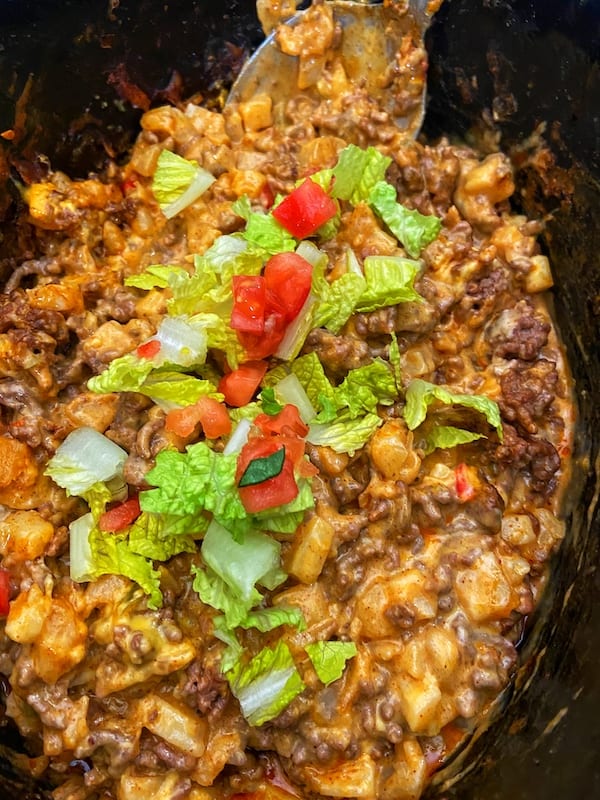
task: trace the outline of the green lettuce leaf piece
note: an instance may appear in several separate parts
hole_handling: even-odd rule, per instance
[[[334,401],[338,408],[346,407],[350,416],[354,418],[365,412],[375,412],[379,404],[390,405],[397,400],[397,392],[395,379],[392,371],[387,363],[381,359],[375,359],[372,363],[349,371],[345,379],[334,391]]]
[[[444,387],[430,383],[421,379],[414,379],[409,385],[406,391],[406,405],[402,413],[409,429],[414,430],[425,420],[429,405],[436,400],[447,405],[457,405],[475,410],[484,415],[489,424],[496,429],[500,442],[503,435],[500,411],[497,403],[489,398],[482,395],[471,395],[454,393]]]
[[[97,529],[91,513],[80,518],[69,526],[70,536],[70,566],[71,578],[78,582],[85,582],[94,580],[105,574],[123,575],[137,583],[149,597],[148,604],[151,609],[158,609],[162,604],[162,593],[160,589],[160,572],[153,568],[152,562],[143,556],[133,551],[125,534],[105,533]]]
[[[197,199],[215,180],[211,174],[199,166],[197,162],[185,159],[166,149],[160,152],[152,183],[152,191],[164,214],[169,218],[174,216]]]
[[[307,509],[314,508],[314,497],[310,482],[304,478],[297,478],[298,492],[296,497],[288,503],[274,508],[259,512],[251,518],[256,527],[266,531],[288,534],[294,533],[303,520]]]
[[[437,237],[441,228],[441,220],[433,215],[424,215],[415,210],[411,210],[397,202],[397,195],[395,187],[381,180],[372,189],[368,198],[368,203],[402,244],[411,257],[417,258],[423,249]]]
[[[223,617],[219,620],[219,630],[224,631],[233,631],[245,618],[253,605],[260,602],[262,597],[258,591],[252,592],[249,597],[243,599],[218,575],[211,569],[192,566],[193,580],[193,588],[198,594],[202,602],[223,613]]]
[[[283,625],[289,625],[296,628],[301,631],[306,629],[306,623],[304,617],[300,608],[294,607],[277,606],[275,607],[261,608],[250,611],[245,618],[241,621],[240,626],[245,629],[254,628],[264,633]]]
[[[102,482],[97,482],[80,495],[85,499],[89,507],[96,525],[101,515],[106,510],[106,505],[114,499],[114,494],[106,483]],[[122,478],[122,485],[124,489],[123,499],[126,499],[127,488],[124,482],[124,478]]]
[[[169,315],[192,315],[202,311],[214,312],[215,308],[218,304],[212,298],[212,293],[220,286],[216,273],[210,269],[190,275],[189,273],[172,275],[169,281],[169,286],[173,296],[166,302]]]
[[[147,473],[146,478],[149,485],[156,487],[140,494],[140,504],[143,511],[154,513],[177,514],[181,516],[212,512],[214,516],[223,520],[242,519],[247,516],[236,487],[235,475],[237,462],[237,454],[226,455],[214,452],[202,441],[188,447],[185,453],[169,450],[161,451],[156,458],[156,465]]]
[[[153,288],[166,288],[170,285],[170,281],[179,280],[188,275],[187,271],[183,267],[164,265],[151,265],[143,272],[139,274],[126,277],[124,281],[124,285],[139,288],[145,290],[149,290]]]
[[[251,210],[248,198],[241,198],[232,205],[232,211],[246,220],[246,228],[242,235],[250,244],[260,248],[270,255],[285,252],[295,251],[297,243],[295,238],[270,214],[255,212]]]
[[[278,402],[275,396],[275,391],[272,386],[268,386],[263,388],[260,394],[260,402],[263,412],[268,415],[273,416],[277,415],[282,410],[284,406]]]
[[[364,312],[372,311],[385,306],[394,305],[403,302],[421,302],[423,299],[414,288],[414,281],[423,266],[421,262],[397,256],[367,256],[363,262],[364,273],[367,284],[365,291],[356,304],[356,310]]]
[[[313,322],[313,327],[325,327],[337,335],[354,311],[360,299],[364,294],[367,288],[366,280],[362,275],[352,272],[347,272],[329,283],[324,277],[313,279],[313,288],[319,300]]]
[[[129,353],[110,362],[109,366],[100,374],[89,379],[87,385],[88,389],[96,393],[127,392],[138,392],[145,379],[156,366],[151,360],[138,358],[134,353]]]
[[[402,378],[401,355],[396,334],[392,331],[388,354],[389,362],[392,369],[398,393],[402,391],[403,387]]]
[[[274,648],[264,648],[245,666],[240,660],[226,675],[232,692],[239,702],[243,715],[250,724],[257,727],[278,716],[305,687],[288,647],[281,639]]]
[[[256,588],[256,584],[264,584],[265,579],[271,584],[270,577],[276,573],[281,576],[280,563],[281,545],[273,538],[259,531],[251,530],[247,532],[242,541],[236,541],[227,529],[213,520],[209,526],[203,539],[201,551],[203,559],[207,566],[227,584],[236,598],[253,606],[260,601],[260,595]]]
[[[302,347],[308,334],[314,327],[314,315],[318,306],[318,300],[314,294],[310,292],[298,314],[287,327],[284,336],[275,353],[275,357],[285,361],[291,361],[296,358]]]
[[[486,437],[482,434],[474,433],[470,431],[452,426],[434,426],[428,433],[426,440],[426,453],[433,452],[436,448],[448,449],[461,444],[466,444]]]
[[[347,661],[358,653],[354,642],[334,641],[318,641],[307,645],[305,649],[319,678],[324,684],[328,685],[341,677]]]
[[[197,378],[191,375],[179,372],[159,369],[152,372],[136,391],[150,397],[156,402],[161,401],[168,404],[174,404],[178,406],[187,406],[195,403],[201,396],[209,396],[219,400],[223,399],[223,395],[217,392],[216,386],[209,381]]]
[[[228,626],[224,616],[216,616],[213,621],[214,631],[215,636],[225,644],[226,646],[221,655],[221,669],[222,673],[230,671],[241,658],[245,650],[240,643],[234,631]]]
[[[143,512],[128,528],[128,540],[130,548],[133,552],[153,560],[166,561],[176,554],[183,552],[193,553],[196,549],[196,543],[191,536],[180,535],[176,536],[168,534],[168,529],[162,516]]]
[[[297,376],[309,399],[315,408],[321,408],[323,404],[322,398],[326,398],[334,402],[335,391],[333,386],[325,374],[322,364],[315,352],[311,352],[296,359],[291,363],[291,372]]]
[[[124,464],[128,453],[97,430],[87,426],[83,426],[71,432],[59,446],[47,465],[45,474],[49,476],[70,495],[82,496],[98,483],[104,483],[122,474]]]
[[[380,182],[384,180],[385,173],[392,160],[389,156],[385,156],[372,146],[362,149],[351,143],[340,152],[337,164],[332,171],[333,182],[330,193],[332,197],[349,201],[354,205],[363,202],[367,202],[374,187]]]
[[[202,255],[195,258],[196,270],[200,271],[201,264],[204,269],[208,268],[223,276],[225,281],[233,275],[238,274],[255,275],[260,273],[265,259],[265,254],[262,248],[253,246],[240,234],[220,235],[208,250]]]
[[[347,453],[352,456],[363,447],[383,421],[378,415],[369,413],[362,417],[354,418],[347,413],[338,415],[335,421],[324,423],[312,423],[309,427],[309,432],[306,438],[311,444],[327,446],[339,453]]]

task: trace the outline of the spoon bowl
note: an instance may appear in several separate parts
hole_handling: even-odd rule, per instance
[[[319,95],[319,78],[342,68],[348,81],[358,88],[364,89],[390,116],[400,130],[413,137],[420,131],[425,109],[427,56],[423,41],[430,19],[431,4],[425,0],[380,4],[366,4],[349,0],[330,0],[335,30],[332,44],[322,55],[309,57],[287,53],[279,28],[272,32],[245,64],[228,96],[227,105],[247,102],[260,95],[270,95],[276,120],[290,98],[302,95],[309,97]],[[294,27],[306,20],[307,10],[297,14],[284,24]]]

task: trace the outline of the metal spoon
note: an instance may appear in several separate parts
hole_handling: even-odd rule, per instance
[[[416,136],[421,126],[425,107],[427,59],[423,41],[432,13],[440,4],[429,0],[412,0],[373,5],[347,0],[329,0],[335,22],[342,34],[316,67],[330,65],[339,58],[347,76],[355,86],[364,88],[392,118],[398,127],[409,136]],[[227,104],[245,102],[262,94],[270,95],[274,107],[282,108],[290,98],[300,95],[313,95],[317,92],[316,85],[299,87],[299,57],[283,53],[278,43],[277,30],[269,35],[244,66],[230,92]],[[302,20],[307,11],[302,11],[285,24],[295,26]]]

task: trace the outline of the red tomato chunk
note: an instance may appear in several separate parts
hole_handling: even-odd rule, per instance
[[[337,213],[337,204],[319,185],[308,177],[304,182],[290,193],[272,212],[273,217],[295,237],[299,239],[305,238],[313,234]]]
[[[98,525],[100,529],[105,532],[118,532],[124,529],[138,518],[141,512],[140,507],[139,498],[136,496],[110,509],[102,514],[99,519]]]
[[[231,406],[240,407],[249,403],[257,390],[267,370],[267,362],[263,361],[248,361],[236,369],[221,378],[218,385],[218,391],[224,395],[225,402]]]

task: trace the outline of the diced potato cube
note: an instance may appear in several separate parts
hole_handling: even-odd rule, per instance
[[[536,293],[550,289],[554,284],[549,262],[547,257],[543,255],[536,255],[531,258],[532,266],[525,276],[525,288],[528,293]]]
[[[206,720],[190,709],[175,704],[158,695],[152,695],[140,701],[140,715],[143,720],[143,724],[148,730],[183,752],[196,757],[201,757],[205,753],[208,732]]]
[[[9,638],[16,642],[23,644],[33,642],[39,635],[52,603],[51,598],[44,594],[37,584],[33,584],[28,592],[20,594],[16,599],[11,602],[6,624],[6,633]]]
[[[439,731],[439,723],[437,719],[438,710],[442,697],[439,685],[435,677],[430,672],[426,672],[422,678],[416,679],[406,674],[397,676],[396,681],[399,692],[400,708],[412,731],[432,735]]]
[[[31,653],[34,668],[42,680],[48,683],[54,683],[83,659],[85,655],[85,645],[87,634],[87,626],[78,616],[72,605],[67,601],[60,598],[53,598],[49,612],[43,622],[39,637],[33,644]]]
[[[352,798],[374,798],[376,789],[376,765],[367,754],[363,754],[353,761],[344,761],[332,768],[326,768],[309,765],[304,768],[304,773],[308,784],[312,790],[327,797]]]
[[[333,526],[327,521],[316,514],[305,523],[300,525],[295,534],[293,543],[286,561],[287,572],[303,583],[310,584],[317,580],[322,570],[330,550],[334,535]]]
[[[255,132],[269,127],[272,123],[272,100],[270,96],[266,94],[260,94],[247,101],[240,103],[239,110],[245,130],[249,132]]]
[[[0,552],[5,556],[9,554],[24,560],[31,560],[43,555],[47,546],[54,536],[54,526],[36,511],[17,511],[7,516],[0,526]]]
[[[500,619],[508,616],[513,608],[513,594],[496,557],[493,553],[488,552],[481,555],[471,569],[459,571],[456,576],[455,588],[460,603],[471,620],[478,622],[488,619]]]

